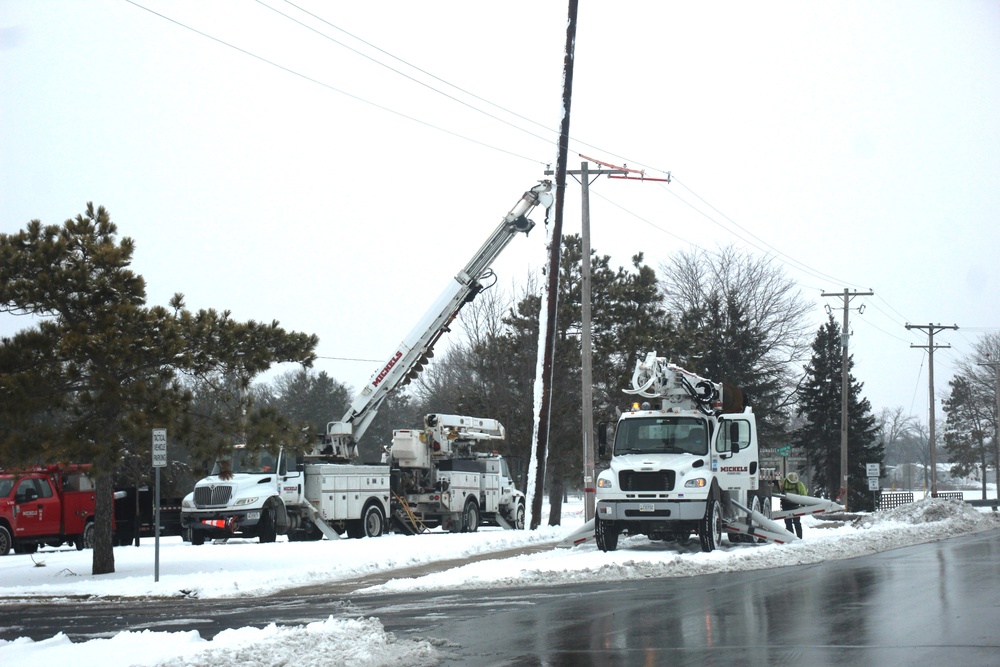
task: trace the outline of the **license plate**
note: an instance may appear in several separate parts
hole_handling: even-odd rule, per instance
[[[247,512],[246,517],[249,520],[258,520],[260,517],[260,512],[258,511],[255,511],[251,512]]]
[[[639,512],[654,512],[654,504],[650,503],[640,503],[639,508]]]

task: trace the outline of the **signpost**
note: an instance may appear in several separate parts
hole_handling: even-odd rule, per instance
[[[868,481],[868,489],[873,492],[873,507],[876,511],[878,508],[878,494],[880,487],[879,481],[880,475],[880,463],[866,463],[866,470]]]
[[[152,463],[155,472],[154,515],[155,560],[154,569],[154,583],[159,581],[159,549],[160,527],[160,468],[165,467],[167,463],[167,429],[152,429]]]

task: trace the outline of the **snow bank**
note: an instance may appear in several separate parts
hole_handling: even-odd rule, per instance
[[[72,664],[76,667],[95,665],[106,667],[122,665],[173,667],[218,667],[222,665],[263,666],[291,664],[297,667],[326,667],[330,665],[350,665],[358,667],[389,667],[395,665],[431,666],[441,663],[441,653],[428,641],[411,639],[397,640],[392,633],[386,633],[378,619],[330,619],[296,628],[278,627],[272,624],[261,629],[244,628],[220,632],[210,641],[203,640],[197,632],[122,632],[108,639],[97,639],[75,645],[63,633],[38,643],[26,638],[0,644],[0,662],[5,665]]]

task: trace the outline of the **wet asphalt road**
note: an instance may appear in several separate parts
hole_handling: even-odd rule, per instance
[[[24,636],[42,639],[64,630],[75,642],[128,629],[197,630],[207,638],[228,627],[299,624],[334,616],[374,616],[399,637],[431,638],[442,643],[448,665],[659,665],[708,667],[715,665],[877,666],[906,665],[965,666],[1000,665],[1000,531],[994,531],[891,551],[856,559],[763,571],[641,581],[454,593],[365,596],[350,593],[355,584],[242,600],[164,600],[63,604],[3,602],[0,606],[0,640]]]

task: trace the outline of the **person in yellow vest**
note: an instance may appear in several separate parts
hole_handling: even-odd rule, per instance
[[[789,472],[783,481],[780,488],[782,494],[787,494],[808,495],[806,485],[800,481],[799,476],[796,472]],[[793,532],[801,539],[803,534],[801,522],[801,517],[788,517],[784,519],[786,530]],[[781,510],[796,509],[799,505],[790,501],[785,498],[781,498]]]

